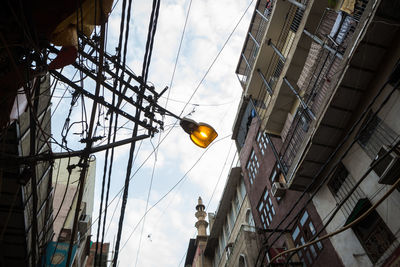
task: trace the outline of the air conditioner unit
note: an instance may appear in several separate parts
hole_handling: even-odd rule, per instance
[[[390,153],[384,156],[389,150],[389,148],[385,146],[382,146],[375,158],[371,164],[371,165],[379,159],[385,156],[380,162],[373,167],[374,172],[379,176],[379,183],[384,184],[392,185],[399,178],[400,172],[400,155],[399,151],[395,149]]]
[[[78,224],[78,230],[81,234],[82,236],[91,234],[87,231],[91,229],[88,229],[88,227],[90,227],[91,216],[89,215],[84,215],[86,216],[81,216],[81,219]]]
[[[287,188],[286,184],[278,182],[274,182],[272,185],[271,192],[274,197],[280,197],[284,196],[285,193]]]

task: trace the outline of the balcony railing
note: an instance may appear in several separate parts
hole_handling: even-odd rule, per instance
[[[290,50],[293,44],[294,36],[298,29],[301,22],[303,16],[304,10],[294,5],[292,5],[289,10],[288,15],[283,26],[276,44],[269,41],[270,46],[274,49],[275,53],[273,55],[269,65],[265,74],[263,72],[263,86],[256,98],[260,101],[267,103],[269,95],[267,92],[273,92],[276,86],[278,80],[283,70],[285,62],[285,58]],[[265,119],[266,113],[266,109],[264,108],[258,110],[258,115],[259,113],[261,119]],[[304,5],[308,1],[303,1]]]
[[[303,80],[301,85],[300,90],[304,91],[304,101],[317,119],[321,116],[322,111],[327,99],[332,95],[334,86],[331,86],[331,80],[337,72],[342,60],[342,54],[350,44],[351,38],[362,15],[365,9],[366,0],[355,6],[354,17],[342,13],[343,18],[338,22],[338,18],[339,14],[332,10],[328,9],[324,12],[316,31],[315,36],[324,42],[324,46],[313,43],[312,48],[317,56],[313,60],[312,66],[307,66],[310,76],[307,82]],[[280,155],[284,173],[289,170],[307,135],[312,119],[300,105],[295,115],[281,150]],[[337,31],[332,30],[335,26],[339,27]],[[327,50],[326,44],[329,46]],[[304,69],[302,75],[304,75]]]
[[[245,89],[248,82],[249,77],[253,68],[255,60],[258,54],[260,43],[261,45],[268,22],[273,9],[275,0],[270,0],[268,1],[264,0],[260,0],[256,8],[250,26],[251,24],[246,40],[244,48],[241,55],[241,60],[243,60],[245,68],[244,72],[238,76],[243,88]],[[256,19],[259,20],[259,23],[255,23]]]

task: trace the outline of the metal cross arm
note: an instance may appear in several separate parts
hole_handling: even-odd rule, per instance
[[[72,87],[73,89],[87,97],[97,101],[100,104],[111,110],[116,113],[134,122],[152,132],[159,132],[156,128],[151,125],[147,124],[143,119],[143,121],[135,118],[135,117],[120,109],[105,101],[104,97],[97,97],[93,94],[85,90],[81,87],[73,82],[63,75],[57,71],[51,70],[50,73],[56,78]],[[138,106],[140,107],[134,106],[137,108],[141,110],[145,111],[145,108]]]
[[[148,135],[141,135],[133,137],[118,141],[109,144],[93,147],[88,150],[83,149],[83,150],[72,151],[56,153],[53,152],[37,154],[38,155],[22,156],[24,157],[14,155],[4,154],[4,156],[0,157],[0,166],[10,166],[10,164],[18,164],[16,165],[34,163],[42,161],[52,161],[56,159],[67,158],[71,157],[82,156],[84,153],[91,154],[103,151],[107,149],[113,148],[124,145],[129,144],[133,142],[145,139],[151,137]]]
[[[130,77],[131,77],[137,82],[141,85],[145,87],[145,89],[151,92],[157,98],[158,98],[158,94],[152,86],[148,86],[147,84],[144,84],[142,78],[136,75],[128,69],[124,67],[116,60],[116,56],[112,56],[106,52],[104,54],[105,59],[109,62],[116,66],[126,74]],[[95,50],[98,54],[100,52],[99,48],[96,42],[90,39],[83,35],[79,35],[80,39],[81,40],[83,45],[87,45],[91,47],[93,51],[85,54],[92,56],[91,55]],[[98,37],[94,36],[93,38],[94,40]],[[82,49],[80,49],[79,53],[82,53]],[[94,62],[96,62],[95,60],[91,60],[90,58],[87,58]]]
[[[110,84],[105,81],[105,79],[101,82],[102,86],[121,97],[126,101],[133,105],[136,105],[131,98],[126,97],[126,92],[128,88],[136,94],[140,94],[140,89],[136,86],[131,85],[130,82],[133,79],[137,81],[138,77],[131,73],[127,73],[128,81],[123,80],[122,78],[108,68],[103,65],[103,71],[113,79],[117,80],[121,84],[125,87],[123,91],[124,92],[120,92]],[[75,68],[84,73],[91,79],[96,80],[96,74],[89,69],[83,65],[76,62],[72,63]],[[88,53],[80,49],[79,53],[86,59],[90,61],[97,66],[99,65],[98,59],[97,59],[91,55],[94,51],[94,50]],[[144,100],[151,102],[155,98],[157,98],[158,93],[154,93],[154,90],[148,90],[154,97],[150,95],[143,95]],[[58,54],[59,50],[54,47],[49,47],[49,50],[53,53]],[[119,106],[121,99],[116,106]],[[116,62],[112,62],[113,64]]]
[[[128,74],[123,76],[128,76],[128,81],[124,80],[121,76],[117,76],[116,73],[115,73],[108,68],[103,68],[104,72],[112,78],[117,80],[121,84],[125,87],[123,93],[124,95],[128,89],[132,90],[135,94],[140,94],[140,90],[139,87],[130,85],[130,81],[133,79],[137,81],[137,77],[133,75]],[[99,64],[95,57],[92,56],[88,53],[80,49],[79,53],[85,58],[89,60],[96,65],[98,65]],[[95,75],[88,69],[76,63],[73,63],[74,67],[75,67],[81,70],[91,78],[95,77]],[[147,101],[151,101],[151,99],[150,95],[143,95],[143,99]],[[109,88],[106,89],[117,91],[117,90],[111,87]],[[156,97],[158,95],[150,91],[148,91]],[[143,86],[140,81],[139,84]],[[121,70],[124,71],[126,70]]]

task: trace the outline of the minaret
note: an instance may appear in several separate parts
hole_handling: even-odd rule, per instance
[[[206,216],[205,207],[203,204],[201,197],[200,196],[198,200],[198,204],[196,207],[197,212],[196,210],[195,216],[198,220],[195,225],[198,231],[198,236],[205,236],[207,235],[206,231],[208,224],[209,223],[205,220]]]

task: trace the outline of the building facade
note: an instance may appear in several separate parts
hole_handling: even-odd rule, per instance
[[[28,100],[24,93],[19,94],[14,98],[10,114],[5,111],[2,115],[2,122],[8,122],[1,125],[0,148],[2,156],[0,170],[0,227],[1,231],[0,242],[1,246],[0,261],[0,266],[37,266],[41,264],[45,249],[53,234],[52,223],[53,219],[52,204],[54,192],[51,181],[52,173],[51,163],[47,161],[24,161],[20,160],[36,153],[45,153],[50,151],[51,122],[50,93],[50,80],[48,75],[33,79],[28,88],[34,95],[39,96]],[[22,93],[25,88],[19,88]],[[7,90],[3,85],[2,89]]]
[[[396,1],[361,0],[355,1],[266,0],[257,2],[236,72],[243,89],[243,95],[233,128],[233,136],[240,154],[240,162],[256,227],[263,228],[263,241],[255,266],[282,263],[304,264],[308,266],[365,266],[398,264],[400,252],[398,242],[400,222],[398,206],[400,198],[399,191],[392,186],[400,176],[398,139],[400,133],[398,113],[399,109],[399,35],[400,7]],[[284,254],[278,261],[270,262],[271,258],[283,251],[305,244],[327,234],[332,236],[303,248],[294,253]],[[349,229],[339,234],[334,233],[346,225]],[[380,206],[373,205],[381,201]]]
[[[199,229],[197,238],[190,241],[185,262],[185,266],[207,267],[232,266],[254,266],[256,255],[259,248],[259,241],[247,196],[244,182],[240,167],[236,167],[231,169],[216,213],[208,213],[208,223],[203,223],[204,217],[199,219],[195,226]],[[196,216],[202,204],[198,203]],[[207,225],[209,226],[209,235],[205,232]]]
[[[71,241],[71,235],[73,226],[74,214],[76,208],[79,179],[81,169],[79,165],[80,157],[72,157],[70,158],[65,158],[55,161],[52,180],[54,190],[53,213],[55,218],[53,225],[54,235],[51,242],[48,247],[46,253],[46,266],[52,266],[56,260],[61,262],[57,266],[62,266],[61,261],[66,263],[69,244]],[[91,241],[91,234],[92,216],[94,200],[95,176],[96,163],[95,159],[90,161],[85,180],[85,186],[83,198],[80,210],[78,225],[78,235],[74,243],[72,258],[72,266],[77,267],[86,266],[90,252],[93,248]],[[107,253],[103,256],[107,257]]]

